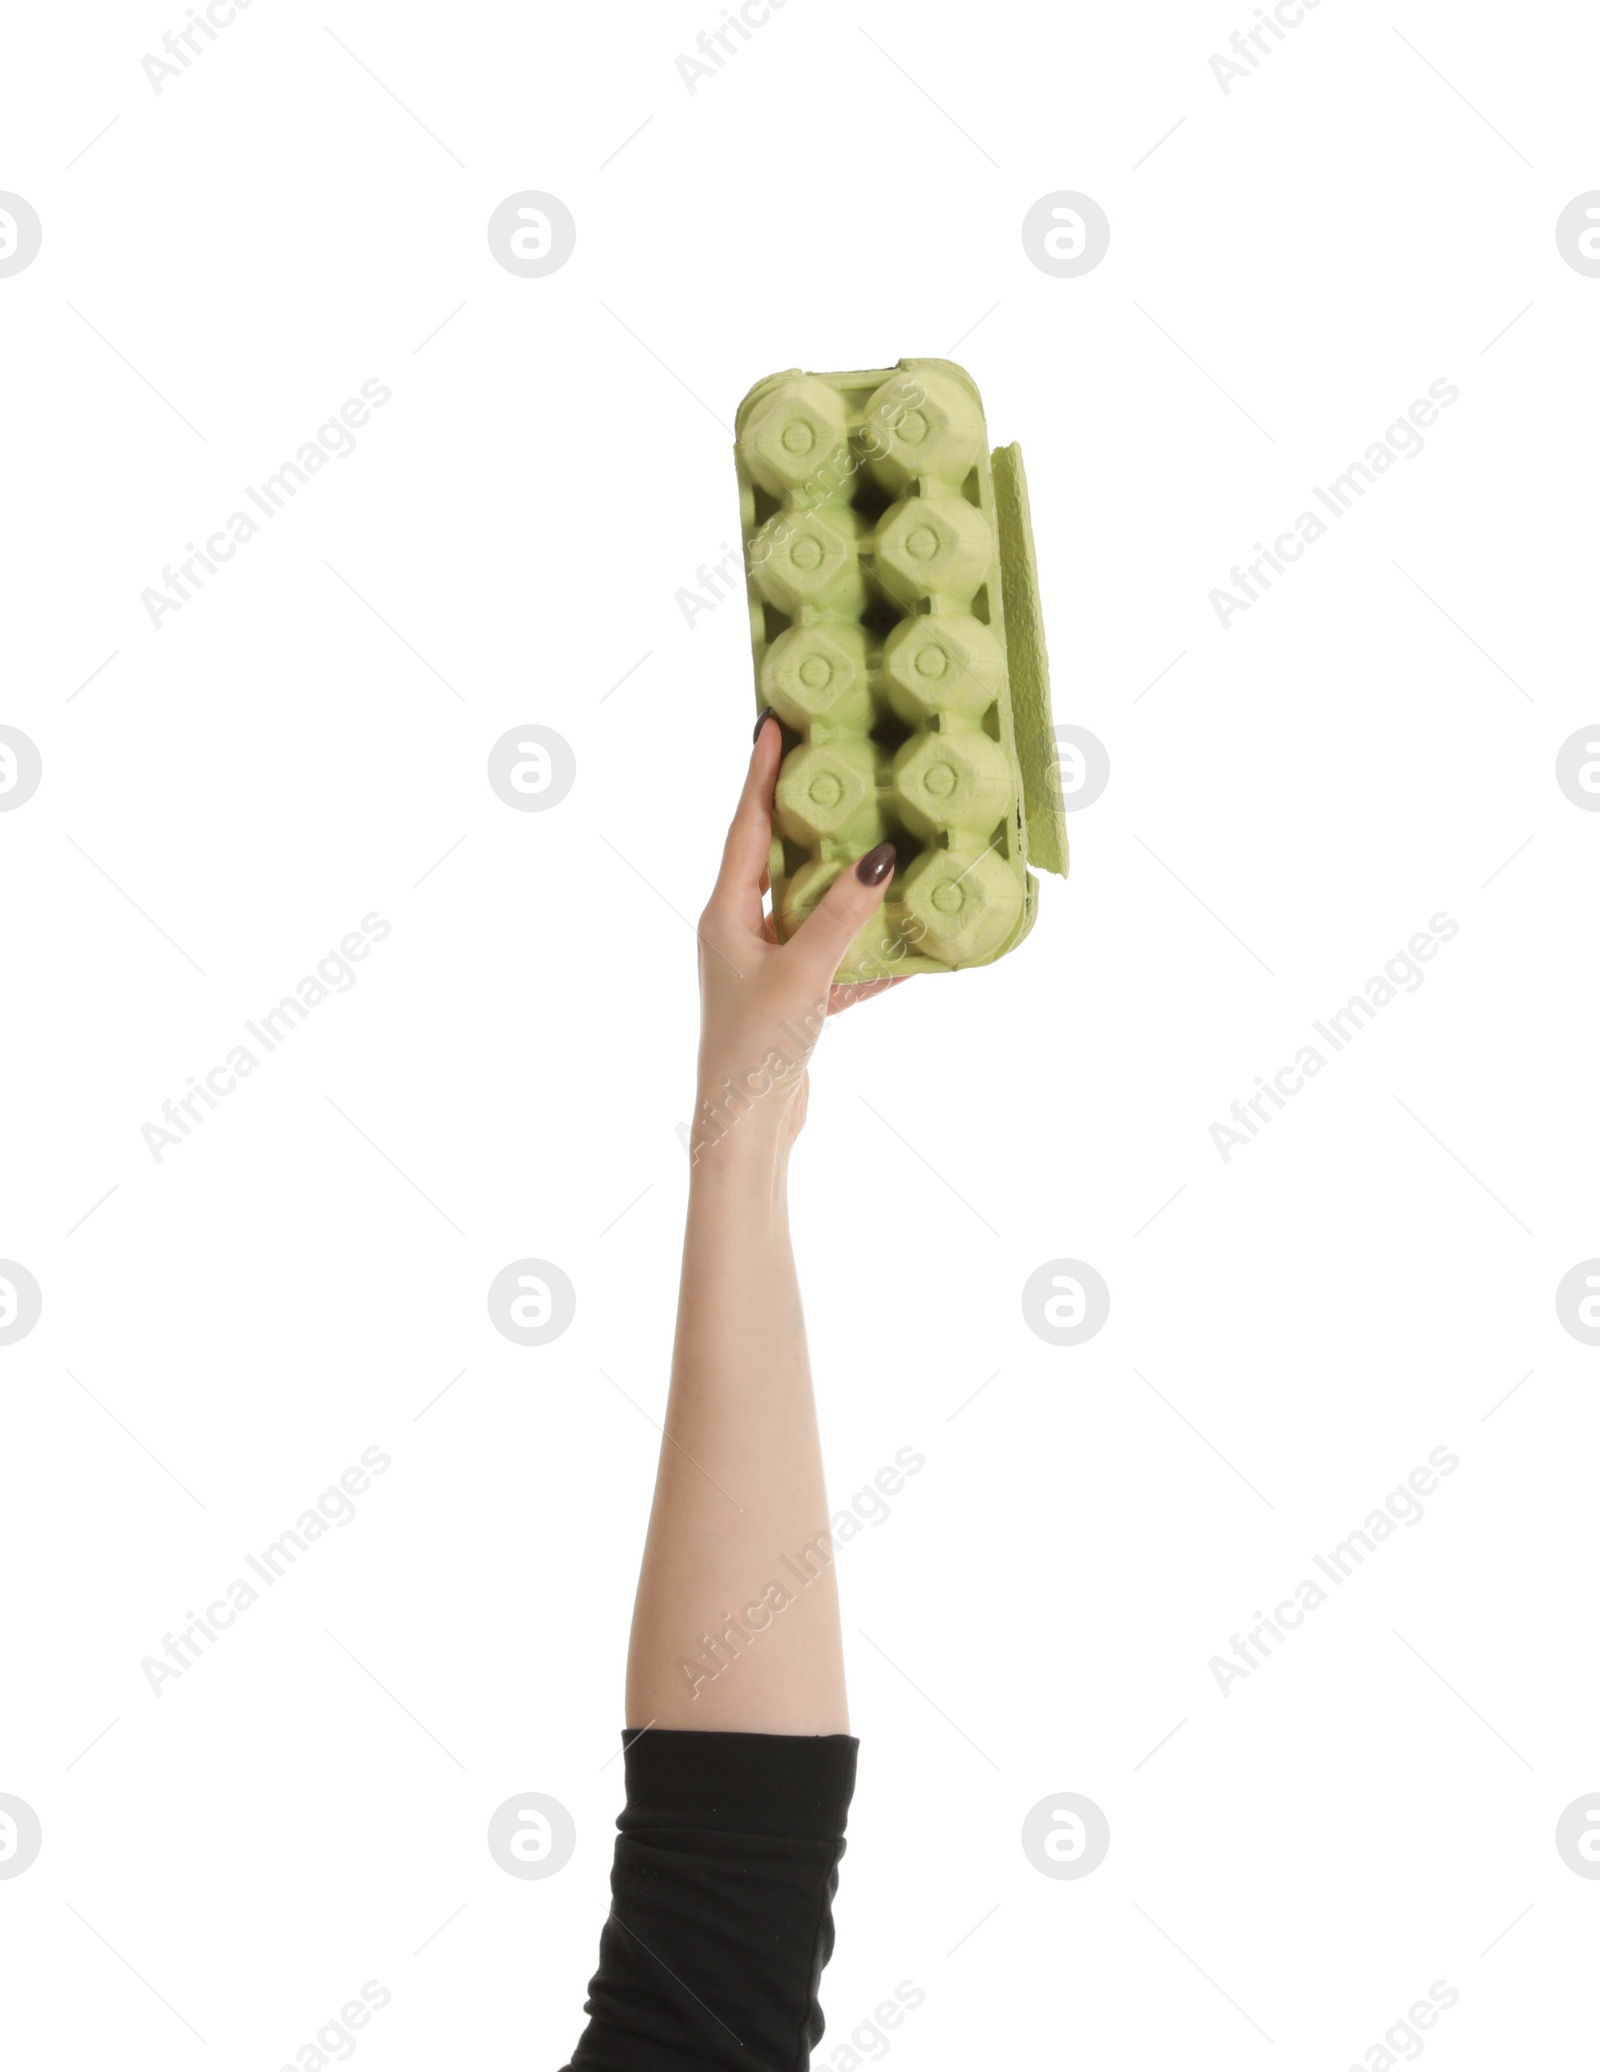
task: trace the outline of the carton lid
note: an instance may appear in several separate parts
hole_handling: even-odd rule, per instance
[[[1051,706],[1048,665],[1026,481],[1019,444],[994,449],[991,464],[995,492],[1009,684],[1017,754],[1022,773],[1024,834],[1028,861],[1034,867],[1067,876],[1068,843]]]

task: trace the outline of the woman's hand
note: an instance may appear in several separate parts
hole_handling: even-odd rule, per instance
[[[758,727],[745,783],[727,838],[718,879],[698,925],[702,1017],[698,1098],[690,1161],[734,1131],[790,1140],[804,1119],[807,1063],[827,1015],[903,981],[892,975],[844,986],[832,982],[850,943],[882,902],[896,859],[887,842],[844,870],[794,936],[780,946],[771,916],[765,910],[774,790],[782,757],[781,727],[766,713]]]

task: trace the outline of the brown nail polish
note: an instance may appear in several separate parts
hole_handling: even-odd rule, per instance
[[[861,857],[855,868],[857,878],[866,887],[875,888],[884,882],[895,868],[896,854],[893,844],[885,842]]]
[[[759,741],[763,727],[770,718],[774,717],[773,708],[769,705],[763,707],[756,721],[752,737],[753,742]]]

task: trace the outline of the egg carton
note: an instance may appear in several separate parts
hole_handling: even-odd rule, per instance
[[[776,930],[786,940],[845,868],[886,840],[896,847],[896,865],[883,906],[853,942],[838,975],[842,981],[988,964],[1017,946],[1034,923],[1039,886],[1028,865],[1065,876],[1068,857],[1028,500],[1019,446],[989,450],[983,403],[968,372],[946,359],[904,359],[892,368],[826,375],[789,370],[755,384],[736,413],[736,451],[758,706],[771,706],[785,729],[770,864]]]

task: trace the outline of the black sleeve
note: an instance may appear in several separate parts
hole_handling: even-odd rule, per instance
[[[565,2072],[802,2072],[825,2026],[816,1995],[833,1943],[832,1911],[859,1744],[853,1736],[795,1736],[649,1729],[626,1742],[626,1792],[612,1871],[612,1901],[585,2010],[590,2020]]]

